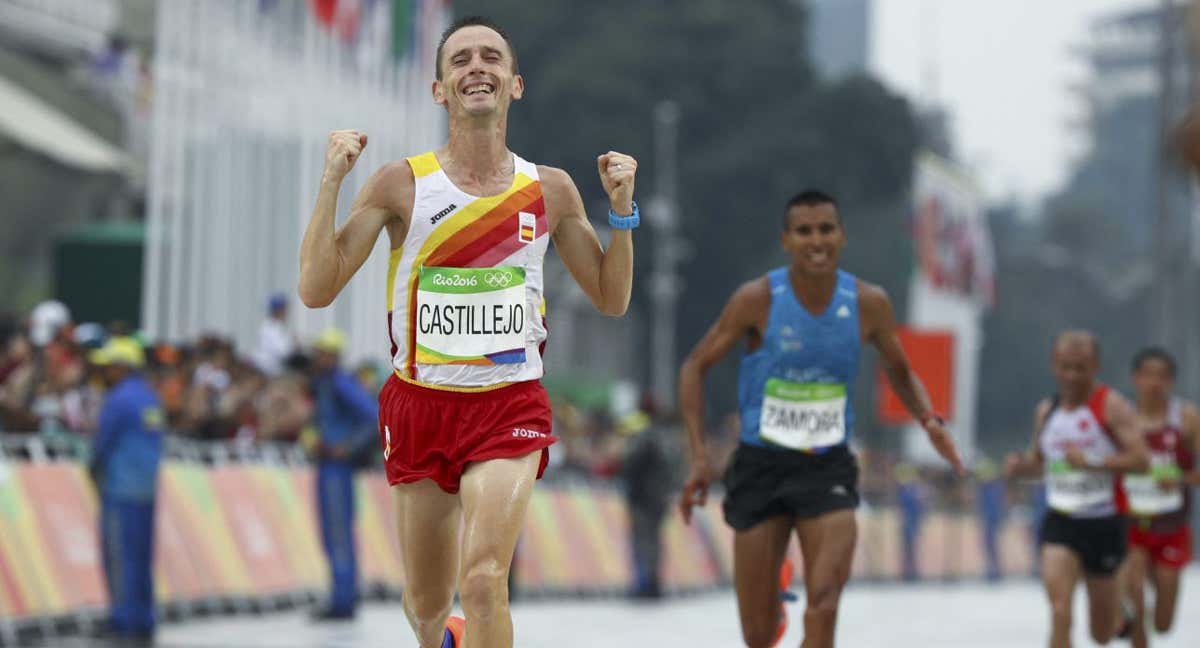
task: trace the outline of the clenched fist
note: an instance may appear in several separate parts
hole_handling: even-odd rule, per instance
[[[330,133],[325,159],[325,174],[328,179],[336,181],[342,180],[353,167],[356,161],[367,144],[367,135],[353,129],[349,130],[338,130]]]
[[[632,214],[632,208],[637,162],[633,157],[620,153],[611,151],[598,157],[598,169],[603,187],[610,199],[610,205],[613,211],[619,215],[626,216]]]

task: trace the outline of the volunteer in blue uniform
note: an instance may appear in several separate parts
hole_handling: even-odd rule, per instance
[[[985,575],[988,581],[999,581],[1002,577],[1002,568],[1000,554],[1000,540],[1007,509],[1007,484],[995,463],[985,457],[977,465],[975,470],[976,480],[977,508],[980,518],[984,546],[985,568]]]
[[[900,463],[894,468],[897,485],[897,501],[899,506],[901,521],[901,541],[902,555],[901,578],[906,581],[917,581],[921,577],[918,562],[918,551],[921,527],[926,513],[928,497],[919,478],[919,474],[915,466],[907,463]]]
[[[854,510],[859,503],[857,462],[848,447],[854,424],[853,398],[862,344],[874,345],[890,383],[910,413],[920,422],[937,451],[961,473],[962,465],[952,439],[907,360],[899,342],[891,303],[884,290],[838,269],[838,257],[847,240],[834,198],[811,189],[792,198],[785,207],[781,241],[791,263],[739,287],[718,319],[686,359],[680,371],[680,403],[690,441],[691,469],[680,506],[686,520],[692,507],[703,504],[712,473],[703,430],[703,379],[706,372],[741,342],[747,343],[738,380],[742,438],[726,475],[725,519],[735,529],[734,558],[735,585],[744,640],[752,648],[774,645],[782,636],[787,622],[781,608],[778,577],[792,532],[798,536],[804,561],[807,606],[804,617],[805,648],[832,647],[840,593],[849,576],[857,532]]]
[[[131,644],[152,641],[155,625],[154,600],[152,572],[155,498],[163,444],[162,435],[163,415],[157,395],[139,371],[144,364],[144,353],[137,341],[127,337],[116,337],[89,355],[90,361],[101,368],[109,390],[105,397],[93,446],[89,469],[100,495],[100,519],[104,569],[111,606],[110,631]]]
[[[341,331],[332,328],[324,331],[314,343],[314,375],[312,388],[315,399],[315,419],[319,439],[312,449],[317,461],[317,483],[319,512],[323,542],[331,571],[331,592],[327,607],[316,610],[313,616],[318,620],[353,619],[357,603],[357,562],[354,529],[354,469],[363,453],[375,449],[379,438],[377,400],[352,375],[340,366],[340,356],[345,344],[345,336]]]

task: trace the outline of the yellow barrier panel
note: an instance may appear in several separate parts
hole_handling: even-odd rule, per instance
[[[160,476],[156,529],[156,592],[160,602],[249,597],[326,588],[329,576],[318,528],[312,469],[245,464],[213,468],[167,461]],[[57,615],[106,606],[96,520],[98,513],[94,489],[81,465],[65,463],[0,463],[0,617],[18,619]],[[615,491],[541,486],[533,494],[515,565],[518,588],[533,592],[613,592],[629,587],[633,577],[628,515],[622,498]],[[723,522],[719,501],[713,499],[686,526],[672,509],[663,524],[664,585],[671,589],[704,587],[731,582],[733,533]],[[357,530],[361,583],[400,588],[403,580],[391,492],[381,474],[359,475],[356,486]],[[981,531],[973,516],[932,514],[923,526],[919,556],[922,576],[978,576],[984,574]],[[899,520],[893,509],[861,509],[854,569],[857,576],[896,577],[900,574]],[[1030,567],[1029,530],[1012,521],[1001,531],[1000,550],[1005,573],[1027,573]],[[790,550],[799,568],[801,562],[794,542]]]

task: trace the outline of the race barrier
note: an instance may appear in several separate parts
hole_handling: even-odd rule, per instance
[[[166,609],[218,612],[263,607],[262,601],[307,603],[326,590],[329,577],[318,530],[313,472],[304,464],[226,463],[214,466],[196,462],[167,461],[160,475],[155,559],[156,595]],[[97,495],[85,471],[76,461],[0,461],[0,643],[23,626],[50,623],[63,617],[100,618],[107,604],[97,530]],[[515,561],[514,581],[517,596],[611,594],[623,592],[633,580],[628,516],[622,496],[613,489],[546,484],[536,487]],[[695,591],[731,583],[733,532],[724,524],[716,496],[686,525],[672,512],[663,526],[663,582],[667,592]],[[403,588],[404,576],[396,535],[391,493],[381,473],[364,473],[357,482],[357,537],[362,588],[369,592],[395,595]],[[980,529],[971,516],[936,514],[927,517],[919,545],[918,564],[923,578],[979,577],[985,572]],[[900,576],[899,519],[894,509],[860,509],[859,535],[854,564],[855,578],[894,579]],[[1030,568],[1028,525],[1014,522],[1005,527],[1000,541],[1004,572],[1024,575]],[[803,564],[794,542],[791,551],[800,576]]]

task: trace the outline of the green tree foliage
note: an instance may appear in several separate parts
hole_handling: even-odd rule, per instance
[[[690,0],[531,3],[515,0],[458,0],[453,4],[458,15],[483,14],[503,25],[516,45],[527,94],[513,110],[509,128],[510,145],[529,159],[561,167],[573,174],[588,205],[602,205],[603,196],[595,176],[595,155],[609,149],[626,151],[642,161],[638,192],[644,206],[654,187],[652,115],[656,102],[674,99],[681,109],[679,171],[683,231],[694,252],[681,270],[686,279],[678,327],[681,355],[695,343],[738,284],[786,261],[777,245],[783,203],[804,187],[819,187],[839,197],[851,239],[845,266],[898,293],[906,285],[909,269],[906,196],[918,134],[907,103],[870,78],[853,78],[829,85],[816,79],[805,53],[805,16],[800,4],[789,0],[742,2]],[[714,408],[731,409],[735,398],[733,363],[727,363],[714,378]],[[639,268],[646,268],[652,233],[638,233]],[[634,298],[645,303],[644,286],[638,285]]]

